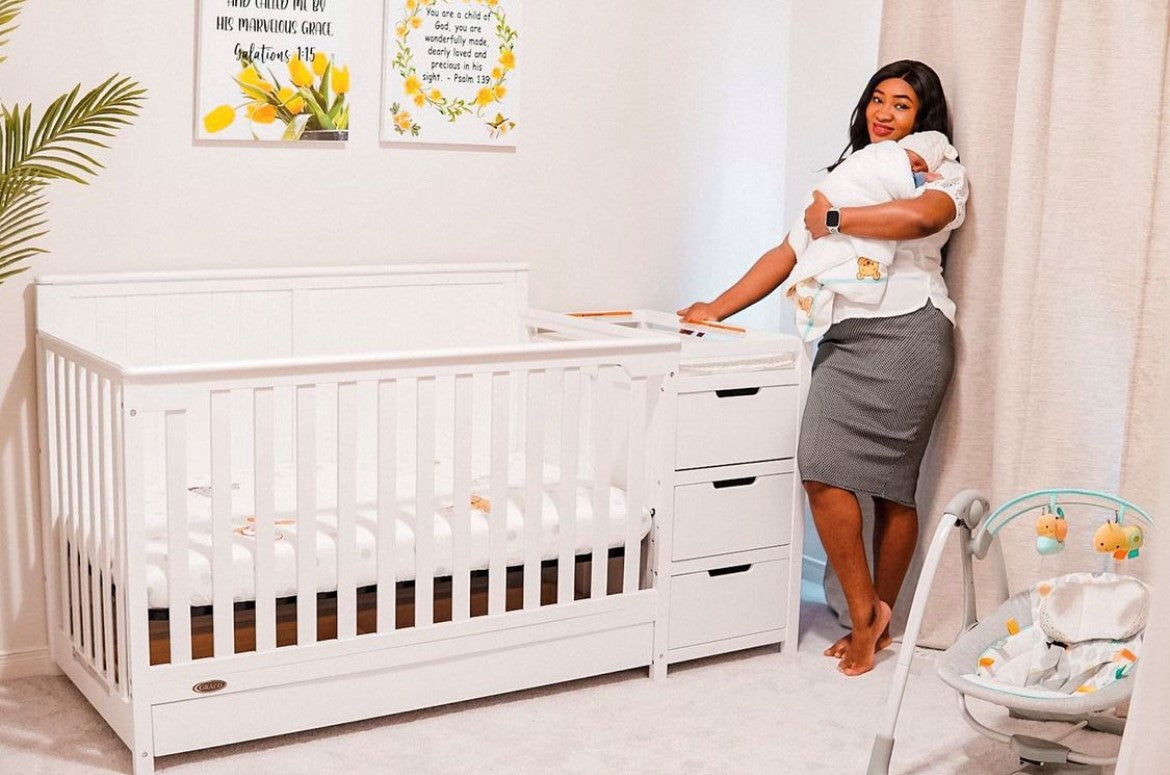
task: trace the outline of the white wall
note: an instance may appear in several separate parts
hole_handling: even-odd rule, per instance
[[[783,224],[787,230],[801,215],[811,191],[825,173],[824,168],[837,159],[848,142],[849,120],[863,88],[879,65],[877,60],[882,0],[822,0],[816,3],[796,2],[792,6],[787,114],[787,145],[785,161]],[[805,510],[805,540],[806,573],[815,573],[817,565],[823,568],[825,555],[809,513]],[[780,329],[794,332],[791,314],[786,302],[781,313]]]
[[[716,0],[682,3],[665,0],[531,0],[524,5],[521,47],[525,133],[516,154],[379,147],[378,136],[381,1],[355,1],[351,140],[346,148],[196,146],[192,143],[195,3],[54,0],[27,4],[0,70],[5,104],[32,102],[40,107],[79,81],[89,88],[114,71],[137,77],[151,92],[140,120],[117,137],[103,174],[89,187],[55,184],[49,191],[52,233],[41,243],[52,251],[34,262],[39,273],[456,260],[518,260],[530,263],[532,303],[550,308],[653,306],[672,310],[696,297],[716,293],[780,236],[779,214],[783,208],[789,2],[745,0],[732,7]],[[0,678],[44,669],[45,634],[35,492],[31,272],[0,286],[0,560]]]

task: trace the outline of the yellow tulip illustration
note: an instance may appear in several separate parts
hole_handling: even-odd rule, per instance
[[[305,106],[304,100],[299,94],[290,87],[282,87],[278,93],[278,98],[282,105],[292,114],[298,114],[302,112]]]
[[[324,53],[319,51],[314,54],[312,62],[312,70],[317,77],[321,77],[324,73],[329,63],[328,56]]]
[[[233,123],[235,116],[235,111],[230,105],[220,105],[205,115],[203,120],[205,129],[208,133],[213,133],[221,131]]]
[[[237,79],[244,95],[251,98],[262,100],[275,89],[273,84],[264,80],[254,66],[248,66],[241,71]]]
[[[332,79],[332,85],[335,92],[340,95],[348,92],[350,85],[350,75],[348,65],[341,67],[337,67],[333,70]]]
[[[291,80],[297,87],[307,87],[312,85],[314,78],[312,73],[298,54],[291,59],[288,66]]]
[[[251,118],[253,122],[261,124],[270,124],[276,119],[276,106],[269,104],[264,104],[254,110],[251,114]]]

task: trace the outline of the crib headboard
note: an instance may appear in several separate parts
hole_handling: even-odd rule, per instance
[[[37,278],[37,329],[74,343],[123,365],[175,364],[247,359],[262,359],[517,343],[525,333],[519,315],[527,307],[527,268],[521,264],[413,264],[342,267],[52,276]]]

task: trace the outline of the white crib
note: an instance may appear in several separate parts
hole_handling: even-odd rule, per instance
[[[154,757],[344,722],[642,666],[664,674],[663,593],[652,582],[663,561],[654,538],[669,527],[669,514],[650,509],[668,459],[657,429],[670,427],[675,404],[662,382],[678,362],[678,341],[636,332],[604,336],[567,318],[526,309],[526,272],[521,265],[477,264],[51,277],[37,281],[39,408],[44,553],[53,658],[131,749],[135,773],[153,773]]]

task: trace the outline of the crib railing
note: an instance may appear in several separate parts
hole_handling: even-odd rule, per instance
[[[57,341],[51,346],[39,346],[42,489],[44,558],[48,582],[50,623],[54,638],[65,637],[76,658],[122,698],[128,697],[127,554],[122,480],[122,382],[119,367]]]
[[[395,454],[408,447],[417,461],[431,461],[440,445],[452,453],[450,606],[452,623],[473,618],[471,548],[472,445],[459,441],[486,431],[490,462],[490,502],[508,508],[508,459],[513,452],[524,453],[523,558],[521,612],[540,608],[546,566],[540,545],[545,463],[555,463],[561,475],[554,497],[559,511],[555,605],[636,593],[650,583],[643,552],[643,519],[649,499],[648,437],[663,378],[677,356],[670,342],[564,343],[483,352],[135,369],[111,365],[44,333],[40,340],[48,503],[45,524],[53,549],[48,567],[57,585],[54,622],[86,664],[125,696],[127,664],[147,667],[151,636],[145,579],[145,490],[154,476],[165,480],[167,592],[166,661],[173,665],[193,662],[192,621],[190,564],[191,534],[188,495],[191,444],[207,445],[211,503],[211,656],[224,659],[245,650],[236,645],[238,607],[232,593],[233,463],[242,446],[232,407],[249,406],[250,430],[243,446],[254,477],[254,651],[260,655],[291,647],[279,642],[277,612],[295,606],[295,649],[312,647],[318,640],[318,459],[327,458],[336,481],[336,641],[383,635],[398,629],[395,548],[398,505]],[[435,511],[438,490],[432,465],[415,465],[413,628],[440,626],[435,620]],[[278,597],[274,588],[277,443],[285,429],[292,433],[296,465],[295,603]],[[376,465],[374,624],[359,627],[359,601],[371,596],[356,579],[358,438],[373,434]],[[508,614],[507,522],[489,519],[486,618]],[[620,582],[610,587],[610,485],[617,483],[627,492]],[[578,485],[591,486],[592,532],[587,564],[576,556]],[[152,456],[146,432],[152,421],[163,428],[161,456]],[[415,421],[403,428],[403,399]]]

